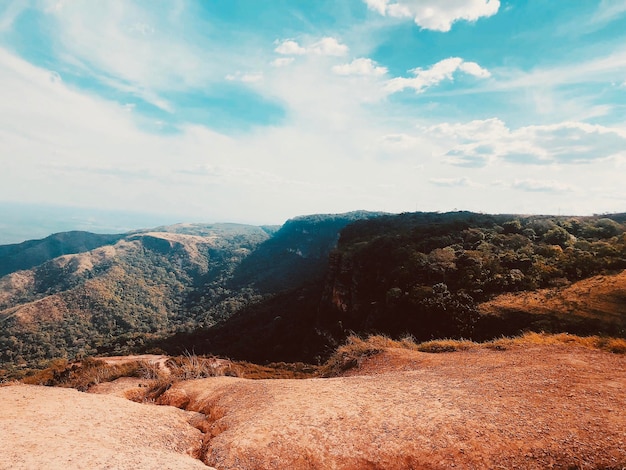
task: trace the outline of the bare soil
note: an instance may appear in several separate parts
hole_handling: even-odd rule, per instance
[[[194,414],[169,407],[137,404],[118,397],[88,394],[69,389],[24,385],[0,386],[0,470],[61,469],[65,470],[82,469],[150,470],[175,469],[208,469],[205,465],[190,455],[197,450],[202,438],[202,433],[188,422],[198,417]]]
[[[543,346],[505,351],[480,350],[435,354],[397,349],[392,349],[366,360],[346,377],[327,379],[252,381],[226,377],[178,383],[161,398],[162,402],[201,412],[207,416],[205,427],[204,461],[218,469],[462,469],[533,469],[560,468],[565,469],[626,468],[626,357],[569,346]]]
[[[626,356],[570,345],[516,346],[504,351],[481,348],[436,354],[394,348],[361,360],[360,366],[337,378],[294,380],[253,380],[225,377],[179,382],[158,399],[161,406],[138,404],[113,396],[80,393],[72,390],[18,385],[0,388],[0,469],[22,469],[33,468],[186,469],[207,467],[187,454],[193,453],[218,470],[307,469],[565,469],[626,469]],[[99,386],[91,390],[120,395],[138,385],[138,379],[122,379],[110,385]]]
[[[623,316],[626,309],[626,269],[618,274],[612,275],[599,275],[572,284],[566,287],[503,294],[496,297],[492,300],[481,304],[480,309],[483,314],[497,315],[509,311],[518,311],[538,315],[559,315],[565,318],[579,317],[587,319],[595,319],[608,323],[624,324]]]

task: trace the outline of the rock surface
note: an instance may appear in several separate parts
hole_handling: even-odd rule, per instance
[[[175,408],[134,403],[119,397],[81,393],[76,390],[23,385],[0,386],[0,470],[61,469],[65,470],[84,469],[147,470],[180,469],[208,469],[200,461],[193,458],[190,454],[197,450],[202,438],[202,433],[188,423],[195,415]]]
[[[299,380],[247,380],[223,377],[178,383],[162,397],[162,402],[181,403],[180,397],[184,395],[186,409],[206,414],[204,461],[220,470],[273,469],[468,469],[621,468],[626,465],[626,356],[569,346],[543,346],[498,351],[484,349],[435,354],[393,348],[367,359],[349,377]]]

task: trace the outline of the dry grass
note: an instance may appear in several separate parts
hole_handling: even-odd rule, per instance
[[[277,363],[272,363],[264,366],[247,362],[238,362],[234,364],[238,377],[255,380],[262,379],[301,379],[312,378],[318,376],[319,368],[318,366],[302,363],[287,363],[283,362]]]
[[[402,347],[411,348],[411,344],[416,344],[409,340],[396,341],[382,335],[373,335],[365,339],[355,335],[351,335],[347,339],[345,343],[339,347],[324,365],[320,369],[320,377],[331,377],[339,375],[348,370],[359,366],[364,359],[383,352],[386,348]]]
[[[176,382],[219,376],[231,376],[252,379],[300,379],[316,377],[334,377],[359,366],[364,360],[389,348],[398,348],[430,353],[454,352],[482,348],[496,350],[506,350],[533,346],[566,345],[606,351],[617,354],[626,354],[626,338],[591,336],[583,337],[566,333],[552,334],[530,332],[516,337],[505,337],[482,343],[465,340],[442,339],[418,343],[410,336],[395,340],[382,335],[375,335],[364,338],[352,334],[324,365],[318,367],[302,363],[273,363],[265,366],[246,362],[235,362],[215,357],[203,357],[188,353],[168,360],[165,369],[153,361],[134,361],[118,364],[108,364],[99,359],[87,358],[80,363],[71,364],[65,359],[52,360],[47,369],[37,371],[22,379],[23,383],[30,384],[67,387],[85,391],[94,385],[115,380],[121,377],[136,377],[148,380],[147,387],[129,397],[135,401],[154,401]]]
[[[231,361],[223,360],[216,357],[202,357],[188,352],[181,356],[170,359],[167,364],[172,376],[177,380],[189,380],[196,379],[219,376],[238,376],[236,369]]]
[[[495,349],[506,349],[518,347],[522,347],[544,345],[573,345],[590,349],[596,349],[618,354],[626,354],[626,339],[622,338],[618,338],[597,336],[579,336],[566,333],[554,334],[539,333],[529,332],[517,337],[511,338],[500,338],[487,343],[483,343],[484,347]]]
[[[70,388],[75,388],[81,391],[86,391],[92,386],[100,383],[113,381],[121,377],[139,377],[141,364],[136,361],[117,365],[110,365],[99,359],[91,358],[86,358],[82,362],[71,364],[65,359],[57,359],[52,361],[47,368],[36,372],[34,374],[24,378],[22,382],[27,384],[51,386],[58,386]]]
[[[122,377],[135,377],[147,380],[145,386],[132,392],[130,397],[133,401],[153,401],[166,391],[176,382],[210,377],[225,376],[243,377],[249,379],[296,379],[317,377],[318,367],[302,363],[275,363],[264,366],[247,362],[235,362],[215,357],[204,357],[189,353],[182,356],[170,358],[163,367],[159,362],[146,360],[123,362],[116,364],[109,364],[100,359],[86,358],[81,362],[71,363],[64,359],[52,360],[45,369],[32,371],[20,381],[27,384],[73,388],[84,391],[97,384],[113,381]]]
[[[429,353],[436,353],[462,351],[482,348],[486,349],[503,350],[533,346],[560,345],[568,345],[606,351],[618,354],[626,354],[626,339],[609,337],[593,336],[583,337],[566,333],[554,334],[529,332],[515,337],[505,337],[482,343],[466,340],[441,339],[418,343],[410,336],[397,340],[381,335],[375,335],[364,338],[354,335],[349,336],[347,340],[319,370],[319,376],[324,377],[330,377],[337,376],[350,369],[358,367],[367,358],[380,353],[389,348],[395,348],[406,349]]]
[[[152,363],[142,364],[143,377],[150,380],[145,391],[132,393],[128,398],[134,401],[147,402],[152,402],[156,400],[171,387],[174,383],[186,380],[193,380],[211,377],[224,376],[239,376],[236,366],[230,361],[221,359],[214,357],[202,357],[188,352],[181,356],[175,357],[168,360],[164,369]]]

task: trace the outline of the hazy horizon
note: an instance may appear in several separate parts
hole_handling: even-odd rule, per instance
[[[0,245],[20,243],[24,241],[44,238],[55,233],[77,230],[103,234],[111,234],[124,233],[135,230],[155,228],[159,226],[183,223],[215,224],[222,223],[231,223],[258,226],[280,226],[288,220],[302,216],[331,213],[294,213],[284,220],[265,221],[261,220],[214,219],[199,217],[187,217],[171,214],[145,213],[129,211],[45,204],[34,204],[0,201]],[[606,213],[581,214],[577,213],[562,213],[554,214],[538,213],[508,213],[513,215],[576,216],[601,215]],[[368,208],[355,208],[344,212],[368,211]],[[454,208],[450,211],[463,210]],[[417,210],[404,212],[421,212]],[[431,211],[435,212],[450,212],[448,211]],[[474,211],[481,213],[486,211]]]

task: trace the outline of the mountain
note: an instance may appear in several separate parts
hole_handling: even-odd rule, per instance
[[[567,331],[573,324],[555,319],[536,326],[528,316],[511,327],[510,317],[500,310],[502,321],[498,322],[480,312],[479,305],[502,294],[543,289],[560,290],[564,287],[599,274],[617,273],[626,268],[626,237],[623,224],[609,217],[565,217],[494,215],[456,212],[443,214],[415,213],[356,222],[343,230],[338,248],[331,258],[327,283],[321,302],[318,324],[335,336],[344,336],[346,331],[381,332],[395,336],[409,334],[420,340],[447,337],[467,337],[484,340],[505,333],[515,334],[527,329],[543,328],[547,331]],[[626,321],[623,308],[619,317],[587,324],[585,334],[625,334]],[[569,312],[569,318],[584,316],[578,308]],[[624,289],[624,284],[617,283],[615,288]]]
[[[342,230],[337,247],[328,256],[323,276],[311,276],[307,285],[295,286],[261,302],[252,303],[226,320],[210,328],[179,334],[157,345],[172,353],[190,350],[255,361],[323,361],[352,331],[361,334],[381,333],[396,337],[411,335],[419,340],[448,337],[462,337],[480,340],[521,333],[526,330],[626,336],[626,278],[621,273],[626,267],[626,237],[622,216],[569,217],[499,215],[454,212],[386,215],[354,221]],[[526,307],[526,298],[539,295],[546,307],[540,312]],[[584,301],[593,284],[607,286],[593,301]],[[589,305],[598,305],[599,297],[605,298],[603,314]],[[568,301],[548,303],[545,299],[557,299],[560,294]],[[519,296],[517,301],[510,300],[510,296]],[[580,300],[573,304],[572,295]]]
[[[342,214],[322,214],[297,217],[288,221],[265,242],[258,246],[237,268],[229,285],[234,288],[252,285],[262,293],[271,294],[300,287],[304,284],[314,282],[325,275],[330,252],[336,247],[341,230],[349,224],[358,220],[366,220],[378,217],[385,214],[378,212],[355,211]]]
[[[223,224],[181,224],[117,235],[61,234],[39,241],[1,248],[15,263],[39,252],[41,264],[0,277],[0,363],[35,365],[50,358],[119,353],[158,348],[174,353],[191,351],[256,361],[323,361],[352,331],[360,334],[381,333],[397,338],[408,334],[419,340],[447,337],[481,340],[528,330],[626,336],[626,278],[619,275],[626,267],[626,238],[623,214],[588,217],[493,215],[467,212],[389,214],[356,212],[346,214],[305,216],[289,220],[281,228]],[[54,257],[55,240],[67,240],[63,249],[83,251]],[[603,285],[602,295],[590,295]]]
[[[92,250],[52,258],[33,268],[12,273],[0,278],[0,362],[11,364],[27,363],[31,365],[49,358],[126,351],[139,345],[152,336],[210,324],[229,315],[255,295],[244,288],[234,293],[224,288],[224,280],[230,277],[236,265],[258,245],[269,238],[268,232],[258,227],[232,224],[201,225],[197,224],[182,224],[113,237],[109,243]],[[198,307],[197,290],[210,300]],[[27,254],[32,248],[29,244],[22,244]],[[62,234],[63,238],[72,239],[74,234]],[[79,236],[73,246],[79,246]]]
[[[275,295],[280,291],[309,284],[323,278],[329,253],[336,245],[341,229],[355,220],[380,215],[376,213],[354,212],[349,214],[306,216],[290,220],[282,227],[257,227],[234,224],[180,224],[117,235],[104,236],[75,232],[58,234],[43,240],[0,247],[12,264],[6,263],[5,271],[11,272],[0,279],[0,363],[33,365],[51,358],[128,352],[146,346],[156,338],[211,326],[230,317],[244,307]],[[15,270],[20,261],[25,269]]]
[[[40,240],[32,240],[17,244],[0,245],[0,277],[13,272],[32,268],[52,259],[63,255],[80,253],[98,248],[102,246],[114,244],[121,239],[124,235],[102,235],[80,231],[73,231],[54,234]]]

